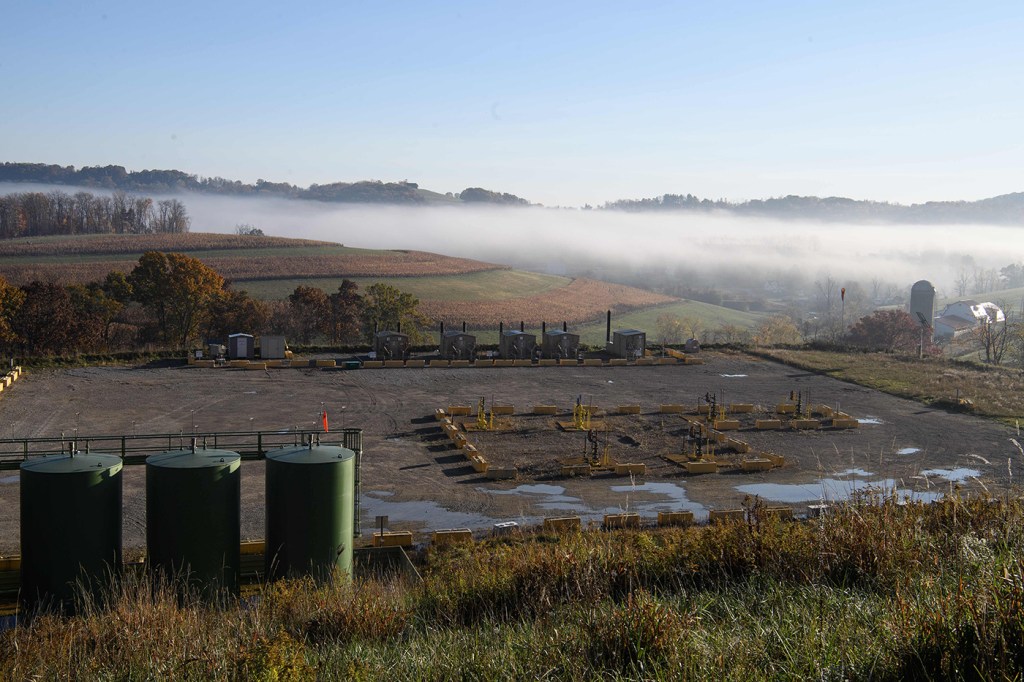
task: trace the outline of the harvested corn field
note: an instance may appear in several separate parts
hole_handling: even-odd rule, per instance
[[[611,310],[616,313],[674,302],[675,298],[632,287],[577,277],[566,286],[548,290],[536,296],[469,301],[441,300],[421,300],[420,310],[432,318],[452,323],[464,321],[475,327],[493,327],[498,320],[524,322],[531,326],[538,326],[543,322],[564,321],[575,323],[592,320]]]
[[[265,256],[258,254],[232,258],[229,252],[202,252],[193,255],[227,279],[240,282],[256,279],[269,280],[296,278],[393,277],[437,275],[457,275],[505,268],[498,265],[472,260],[414,251],[388,251],[371,253],[283,255]],[[137,255],[113,260],[96,260],[74,261],[71,268],[66,258],[49,262],[43,259],[34,259],[29,262],[13,262],[3,264],[4,276],[13,284],[22,284],[33,280],[52,281],[64,284],[85,283],[103,279],[109,271],[129,272],[135,266]],[[253,278],[253,273],[260,273],[258,278]]]

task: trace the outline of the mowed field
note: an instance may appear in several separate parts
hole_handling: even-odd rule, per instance
[[[584,325],[581,341],[592,344],[604,343],[604,311],[613,311],[615,328],[634,327],[650,330],[652,341],[658,315],[699,318],[702,329],[715,329],[727,324],[749,329],[757,325],[760,316],[666,296],[634,287],[583,278],[571,278],[510,269],[503,265],[418,251],[357,249],[335,243],[273,237],[191,233],[180,235],[90,235],[18,239],[0,243],[0,275],[15,285],[37,280],[69,284],[100,280],[110,271],[129,272],[143,252],[151,250],[182,252],[199,259],[241,289],[262,300],[284,300],[300,284],[334,292],[343,278],[353,279],[363,289],[377,281],[390,284],[419,298],[421,311],[433,320],[456,326],[464,322],[472,329],[482,332],[481,343],[496,342],[498,324],[524,324],[539,331],[542,323]]]

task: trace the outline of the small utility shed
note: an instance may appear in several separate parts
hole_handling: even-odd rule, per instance
[[[551,330],[544,333],[542,341],[542,355],[546,358],[556,358],[560,359],[567,358],[576,359],[579,348],[579,335],[560,330]]]
[[[646,336],[645,332],[634,329],[624,329],[613,332],[612,340],[608,350],[609,353],[617,357],[631,359],[635,359],[644,356],[646,349]]]
[[[252,334],[239,333],[228,335],[228,359],[253,359],[255,356],[254,338]]]
[[[287,347],[286,341],[284,336],[274,335],[262,335],[260,341],[260,355],[261,359],[283,359],[287,357],[286,351]]]
[[[507,330],[502,332],[499,341],[499,352],[502,358],[509,359],[531,359],[537,344],[535,335],[516,330]]]
[[[409,346],[408,335],[395,331],[381,331],[375,334],[374,339],[373,349],[378,359],[391,360],[391,359],[400,360],[405,359]]]
[[[467,333],[455,330],[443,332],[441,337],[440,354],[442,358],[452,360],[472,360],[475,356],[476,336]]]

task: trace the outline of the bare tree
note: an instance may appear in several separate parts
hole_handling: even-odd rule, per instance
[[[165,233],[183,234],[189,232],[190,220],[183,204],[176,199],[159,201],[157,206],[156,227],[156,232]]]
[[[1011,344],[1012,333],[1014,328],[1008,316],[1004,321],[996,321],[997,310],[993,307],[985,309],[989,314],[988,319],[981,322],[974,332],[979,346],[984,352],[986,362],[996,365],[1002,364],[1004,356]]]
[[[679,343],[681,339],[683,327],[683,321],[676,316],[665,313],[658,316],[656,324],[659,339],[662,344],[672,344]]]
[[[987,269],[976,267],[972,274],[972,285],[973,293],[983,293],[994,290],[996,281],[998,281],[998,272],[993,268]]]

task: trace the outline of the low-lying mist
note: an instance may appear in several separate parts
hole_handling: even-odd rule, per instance
[[[766,285],[786,289],[830,277],[839,282],[858,281],[866,290],[872,281],[891,283],[906,292],[914,281],[926,279],[952,296],[953,282],[965,270],[998,268],[1024,259],[1024,228],[978,225],[844,224],[753,219],[721,214],[645,214],[613,211],[454,206],[424,207],[341,205],[302,201],[185,196],[195,231],[232,231],[237,223],[248,223],[272,235],[336,241],[356,247],[422,250],[478,259],[557,274],[609,275],[620,280],[690,278],[686,286],[719,288],[725,291]]]
[[[980,225],[842,224],[744,218],[725,214],[667,213],[627,213],[615,211],[455,206],[418,207],[333,204],[307,201],[184,194],[175,197],[184,202],[192,220],[192,231],[231,233],[240,223],[259,228],[267,235],[325,240],[363,248],[422,250],[478,259],[556,274],[587,274],[636,283],[645,280],[659,286],[673,280],[689,287],[714,287],[723,291],[784,289],[793,294],[827,277],[841,284],[858,281],[865,291],[883,282],[906,293],[914,280],[929,279],[942,294],[955,295],[954,282],[965,273],[1024,261],[1024,228]],[[78,188],[0,184],[0,193],[57,190],[71,193]]]

